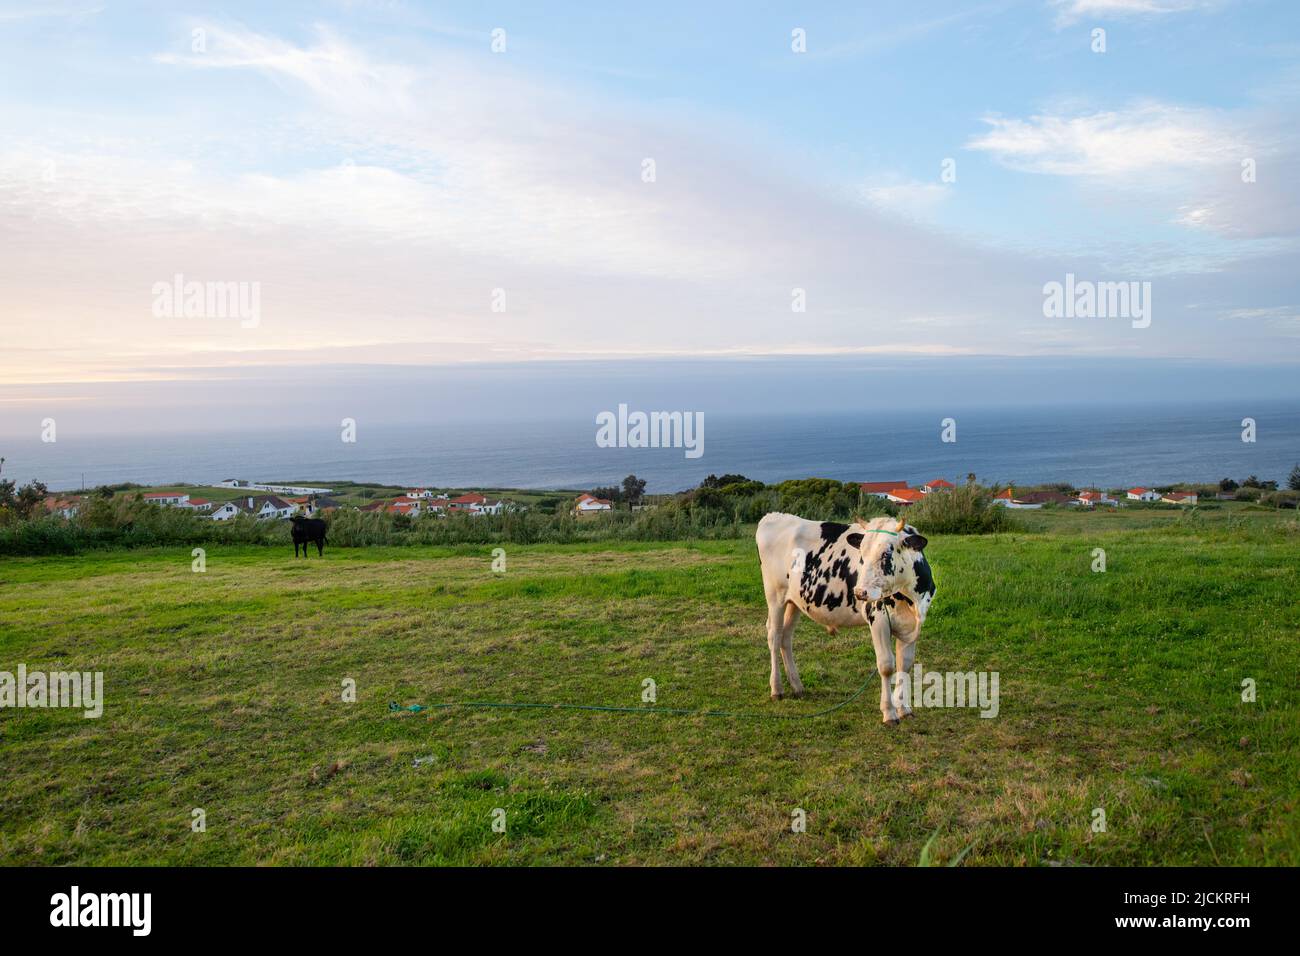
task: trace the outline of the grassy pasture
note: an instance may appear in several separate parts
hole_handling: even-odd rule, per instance
[[[304,561],[273,547],[208,548],[206,573],[192,573],[189,549],[97,553],[69,558],[0,559],[0,670],[103,670],[107,701],[101,720],[62,710],[0,710],[0,861],[9,864],[915,864],[931,836],[930,860],[965,864],[1300,864],[1300,692],[1300,536],[1292,519],[1231,509],[1201,516],[1028,514],[1025,532],[978,538],[934,537],[929,550],[939,589],[917,656],[926,669],[1000,672],[1000,716],[981,720],[976,710],[924,710],[895,730],[881,726],[875,684],[848,708],[808,721],[510,710],[389,713],[386,704],[475,699],[639,705],[643,679],[656,680],[659,707],[719,708],[771,715],[811,713],[847,697],[875,667],[865,630],[826,634],[805,620],[794,637],[808,698],[768,701],[763,605],[753,541],[507,546],[507,573],[491,573],[491,547],[336,549]],[[358,702],[341,702],[342,679],[356,680]],[[807,832],[790,832],[793,809],[807,811]],[[207,832],[191,832],[191,809],[205,810]],[[1107,572],[1092,573],[1093,548],[1106,549]],[[1241,701],[1242,679],[1257,681],[1257,702]],[[493,809],[505,809],[506,833],[492,831]],[[1106,832],[1093,832],[1093,808],[1105,809]]]

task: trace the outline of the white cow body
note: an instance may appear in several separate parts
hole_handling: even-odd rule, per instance
[[[850,525],[806,520],[792,515],[773,513],[761,519],[756,534],[768,607],[768,639],[770,654],[770,688],[773,699],[782,697],[781,662],[795,697],[804,693],[792,649],[793,632],[801,613],[832,632],[841,627],[870,626],[881,681],[881,718],[891,726],[912,713],[902,697],[902,682],[911,669],[917,637],[936,589],[923,552],[927,541],[912,527],[897,519],[879,518]],[[896,674],[896,662],[901,665],[897,689],[890,694],[890,678]]]

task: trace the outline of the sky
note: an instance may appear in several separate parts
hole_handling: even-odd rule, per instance
[[[0,427],[58,404],[87,403],[106,419],[140,399],[211,418],[244,382],[293,382],[329,394],[360,375],[382,387],[387,367],[483,369],[480,386],[513,365],[725,361],[843,357],[925,360],[931,378],[961,359],[993,356],[1027,380],[1049,368],[1096,369],[1227,368],[1248,387],[1256,367],[1273,395],[1300,357],[1300,6],[1278,0],[1008,0],[1004,2],[828,4],[605,4],[336,2],[222,3],[0,0]],[[1145,287],[1149,319],[1044,315],[1045,285],[1068,279]],[[244,311],[167,302],[165,289],[234,283]],[[1179,395],[1197,395],[1197,376],[1177,376]],[[531,392],[514,413],[538,411]]]

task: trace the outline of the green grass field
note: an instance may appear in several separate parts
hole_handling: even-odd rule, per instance
[[[876,684],[848,707],[809,721],[654,714],[660,708],[722,708],[766,715],[813,713],[849,696],[875,668],[865,629],[828,634],[804,620],[794,637],[808,698],[768,700],[764,608],[753,541],[507,547],[507,572],[493,574],[491,548],[332,550],[303,561],[278,548],[209,548],[206,573],[192,573],[190,550],[101,553],[69,558],[0,559],[0,669],[103,670],[107,702],[101,720],[64,710],[0,710],[0,860],[7,864],[916,864],[923,855],[934,864],[1300,864],[1300,601],[1300,537],[1294,520],[1228,510],[1198,518],[1034,514],[1025,532],[982,538],[933,537],[929,550],[939,590],[917,654],[926,669],[1000,672],[1000,715],[982,720],[975,709],[923,709],[897,729],[881,726]],[[645,714],[461,709],[390,713],[387,704],[473,699],[645,706]],[[641,705],[643,679],[657,681],[658,705]],[[1092,573],[1093,548],[1106,549],[1106,573]],[[807,811],[806,833],[791,832],[794,809]],[[341,701],[344,678],[356,680],[357,702]],[[191,831],[192,809],[205,810],[206,832]],[[1242,702],[1244,678],[1256,681],[1257,701]],[[1105,810],[1106,832],[1093,832],[1094,808]],[[506,833],[492,830],[495,808],[505,810]]]

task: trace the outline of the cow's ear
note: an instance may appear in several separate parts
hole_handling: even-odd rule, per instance
[[[846,539],[849,545],[850,545],[856,549],[860,549],[864,536],[862,533],[853,533],[848,535]]]
[[[923,536],[919,534],[913,534],[904,538],[902,543],[906,547],[914,550],[921,551],[927,546],[928,540]]]

